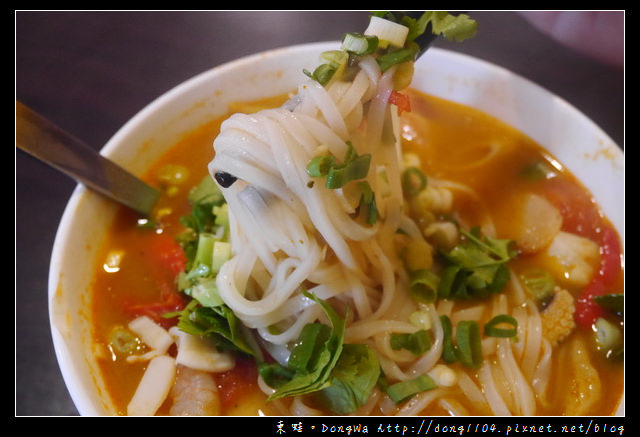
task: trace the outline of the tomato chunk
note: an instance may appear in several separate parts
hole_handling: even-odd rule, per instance
[[[605,224],[601,229],[601,238],[600,247],[601,257],[599,270],[588,285],[584,289],[577,301],[575,317],[577,325],[584,329],[590,329],[597,319],[605,315],[605,310],[592,298],[613,292],[610,287],[615,283],[622,270],[621,251],[621,245],[617,234],[613,228]]]
[[[388,102],[391,104],[396,105],[398,109],[398,113],[401,114],[404,112],[411,112],[411,106],[409,97],[405,94],[400,93],[394,90],[390,94]]]
[[[181,311],[186,306],[187,300],[177,289],[176,280],[177,275],[184,270],[187,262],[185,254],[180,244],[171,237],[161,234],[157,235],[153,234],[147,238],[144,254],[148,263],[150,279],[157,290],[157,297],[151,301],[137,301],[124,303],[128,314],[133,317],[145,315],[149,317],[164,328],[169,328],[177,323],[177,318],[166,318],[165,314]]]
[[[186,256],[183,249],[177,241],[170,236],[166,236],[161,234],[162,235],[154,235],[150,240],[149,254],[152,262],[156,263],[158,267],[165,270],[174,277],[184,270],[187,262]]]
[[[616,231],[611,226],[603,226],[601,234],[601,259],[599,275],[600,275],[605,283],[609,284],[616,280],[621,271],[622,265],[621,257],[622,255],[621,245]]]

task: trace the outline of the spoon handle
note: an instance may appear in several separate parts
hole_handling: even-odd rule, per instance
[[[86,186],[146,216],[149,214],[159,195],[159,192],[82,142],[32,110],[16,100],[16,144],[18,148],[69,176]]]

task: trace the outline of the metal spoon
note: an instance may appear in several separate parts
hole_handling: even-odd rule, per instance
[[[159,191],[150,186],[48,120],[16,100],[16,147],[73,178],[80,183],[126,206],[143,215],[148,216],[159,195]]]

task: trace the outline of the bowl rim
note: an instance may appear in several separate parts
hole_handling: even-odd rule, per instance
[[[68,346],[54,323],[53,304],[59,281],[66,242],[73,229],[76,209],[81,207],[82,199],[91,191],[79,183],[73,191],[63,211],[55,236],[49,265],[48,288],[49,318],[50,327],[56,358],[67,389],[80,415],[92,416],[105,414],[92,404],[89,387],[83,387],[73,373],[73,364],[70,360]],[[284,55],[291,56],[291,52],[320,52],[337,46],[338,41],[323,41],[276,48],[248,55],[220,64],[193,76],[166,91],[154,99],[123,124],[100,150],[101,155],[110,156],[122,143],[122,139],[137,128],[141,122],[149,118],[156,111],[190,89],[197,88],[199,84],[210,81],[214,77],[225,71],[233,70],[272,57]],[[472,63],[484,69],[492,70],[515,79],[520,86],[529,87],[536,92],[550,95],[560,100],[573,115],[584,122],[613,144],[616,144],[602,129],[577,108],[536,83],[494,63],[466,54],[436,47],[429,49],[421,61],[426,62],[430,55],[442,57],[464,63]],[[617,159],[623,159],[625,153],[618,146],[614,153],[618,153]],[[624,226],[618,230],[624,246]],[[624,390],[620,405],[621,411],[624,415]]]

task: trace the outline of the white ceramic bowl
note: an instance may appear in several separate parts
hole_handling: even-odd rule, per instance
[[[467,56],[432,47],[417,63],[413,86],[421,91],[475,107],[504,121],[528,135],[546,148],[575,174],[590,189],[624,240],[624,157],[617,145],[591,121],[566,102],[534,84],[502,68]],[[318,65],[318,56],[322,51],[339,47],[336,41],[283,48],[243,58],[203,73],[169,91],[151,103],[119,130],[101,152],[135,174],[141,174],[182,134],[227,111],[227,104],[234,101],[251,100],[280,94],[294,90],[303,79],[303,68],[311,70]],[[51,329],[59,365],[72,399],[81,415],[107,415],[113,412],[91,352],[89,314],[90,286],[98,249],[116,209],[113,204],[79,185],[72,195],[62,218],[55,241],[50,267],[49,290]]]

